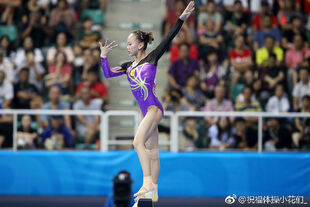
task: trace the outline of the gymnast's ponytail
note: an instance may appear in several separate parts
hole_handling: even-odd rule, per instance
[[[136,34],[136,36],[139,42],[144,42],[144,46],[143,49],[145,50],[147,49],[147,45],[152,43],[152,42],[154,39],[152,32],[144,32],[140,30],[135,31],[132,33]]]

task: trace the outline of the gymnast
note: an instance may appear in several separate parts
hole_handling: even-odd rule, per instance
[[[153,41],[153,36],[151,32],[145,32],[138,30],[131,33],[127,39],[127,49],[129,56],[134,56],[136,60],[124,63],[120,66],[111,69],[108,62],[107,57],[108,53],[118,45],[113,40],[109,45],[106,39],[104,46],[100,41],[99,43],[101,52],[100,57],[103,71],[106,78],[111,78],[126,74],[133,94],[137,101],[143,115],[143,118],[139,125],[138,129],[133,141],[134,148],[139,158],[143,173],[143,184],[139,191],[134,194],[136,204],[140,198],[150,198],[154,202],[158,202],[158,194],[157,189],[158,177],[160,169],[158,138],[158,125],[164,114],[163,108],[155,93],[155,78],[158,61],[167,49],[170,43],[179,31],[183,23],[191,14],[194,10],[194,2],[191,1],[181,15],[169,33],[154,50],[147,55],[146,54],[147,45]]]

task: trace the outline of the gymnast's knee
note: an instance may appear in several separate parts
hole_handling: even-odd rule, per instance
[[[145,146],[144,145],[141,141],[139,141],[136,139],[134,139],[132,143],[133,147],[136,149],[141,146]]]
[[[151,149],[146,149],[147,152],[149,157],[151,160],[155,160],[159,159],[159,148],[155,148]]]

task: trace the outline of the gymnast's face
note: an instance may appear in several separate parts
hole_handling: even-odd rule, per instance
[[[129,56],[137,56],[138,52],[138,51],[143,49],[143,43],[138,41],[138,40],[135,34],[133,33],[132,33],[128,36],[127,43],[127,49]]]

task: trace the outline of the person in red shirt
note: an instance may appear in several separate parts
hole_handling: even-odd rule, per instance
[[[250,72],[252,76],[251,68],[253,64],[251,53],[250,49],[245,48],[244,37],[240,35],[235,38],[235,48],[230,51],[229,54],[229,58],[230,62],[234,69],[233,74],[232,83],[234,84],[238,82],[241,77],[248,77],[248,76]]]
[[[278,26],[277,17],[271,13],[268,1],[262,1],[261,4],[261,12],[255,15],[252,20],[252,25],[253,33],[257,33],[255,32],[258,31],[262,29],[262,17],[267,14],[271,15],[272,21],[272,27],[276,28]]]
[[[77,99],[79,98],[81,89],[85,86],[87,86],[90,88],[91,94],[91,99],[97,99],[95,98],[103,99],[105,105],[107,104],[109,100],[107,87],[106,87],[104,83],[102,83],[99,79],[99,75],[97,71],[98,70],[91,69],[89,71],[88,69],[86,81],[83,82],[79,84],[76,90],[76,95],[75,100],[79,100]]]

